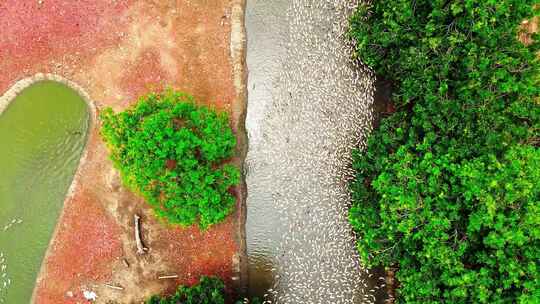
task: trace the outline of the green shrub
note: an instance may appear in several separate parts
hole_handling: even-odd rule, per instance
[[[179,286],[175,294],[168,296],[152,296],[148,301],[147,299],[146,304],[180,304],[178,303],[187,304],[225,304],[225,287],[223,281],[215,277],[205,277],[203,276],[198,284],[191,287]],[[255,299],[246,303],[253,304],[258,304],[261,302]],[[236,304],[241,304],[245,301],[237,301]]]
[[[444,0],[375,0],[371,6],[361,6],[351,21],[351,35],[357,42],[357,57],[374,69],[378,76],[392,82],[394,103],[397,111],[382,121],[380,127],[371,136],[366,150],[354,152],[354,167],[358,175],[352,185],[354,203],[350,211],[350,220],[359,235],[358,248],[364,262],[370,266],[398,267],[397,303],[540,303],[540,127],[538,42],[526,46],[517,40],[521,21],[537,15],[533,0]]]
[[[183,93],[168,91],[142,97],[135,106],[123,112],[115,114],[111,108],[105,109],[100,116],[102,123],[101,133],[111,153],[111,158],[116,168],[120,171],[124,184],[144,197],[152,207],[157,216],[166,219],[169,223],[187,226],[197,222],[203,228],[221,221],[234,210],[235,198],[228,190],[239,182],[239,170],[231,164],[222,164],[233,156],[236,142],[226,114],[216,112],[207,107],[196,105],[192,97]]]
[[[175,304],[179,303],[188,304],[225,304],[224,288],[224,284],[220,279],[212,277],[202,277],[199,283],[191,287],[179,286],[175,294],[167,297],[153,296],[145,303],[148,304]]]

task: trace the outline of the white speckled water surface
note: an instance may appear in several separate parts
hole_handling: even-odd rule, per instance
[[[248,0],[246,20],[248,44],[247,57],[248,71],[248,109],[246,125],[249,138],[249,150],[246,162],[248,195],[247,200],[248,214],[246,228],[251,294],[268,293],[266,299],[274,303],[374,303],[377,283],[361,266],[355,249],[353,232],[348,222],[348,208],[350,204],[348,182],[352,176],[351,165],[351,149],[363,145],[372,127],[372,110],[374,90],[372,74],[351,59],[352,48],[345,36],[348,26],[348,19],[358,3],[348,0]]]

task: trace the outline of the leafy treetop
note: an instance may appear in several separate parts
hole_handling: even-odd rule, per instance
[[[540,303],[540,127],[538,42],[526,45],[517,40],[520,22],[539,14],[532,0],[398,0],[388,1],[376,0],[370,5],[362,5],[352,19],[350,35],[357,41],[357,56],[373,68],[376,73],[393,84],[393,100],[397,111],[382,121],[380,128],[371,135],[366,151],[355,151],[354,161],[357,177],[352,185],[354,202],[349,218],[359,235],[358,249],[366,264],[398,267],[398,303]]]
[[[235,166],[223,163],[233,156],[236,142],[226,114],[217,112],[205,106],[197,105],[192,97],[184,93],[169,91],[161,93],[153,93],[140,98],[136,105],[120,113],[114,113],[111,108],[106,108],[100,115],[102,123],[101,133],[111,153],[111,158],[116,168],[120,171],[123,181],[128,187],[141,194],[153,208],[155,214],[173,224],[190,225],[196,222],[203,228],[222,221],[234,209],[235,199],[229,189],[239,182],[239,171]]]

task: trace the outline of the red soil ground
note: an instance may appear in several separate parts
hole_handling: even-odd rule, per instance
[[[119,111],[134,102],[136,97],[149,91],[169,86],[191,93],[199,100],[230,112],[238,108],[238,103],[243,101],[233,82],[233,69],[230,46],[232,0],[193,1],[185,0],[27,0],[2,0],[0,6],[0,95],[18,80],[39,73],[54,73],[76,82],[85,89],[99,110],[108,105]],[[74,194],[66,202],[34,292],[34,303],[44,304],[85,303],[81,292],[91,290],[98,294],[98,303],[138,303],[150,294],[172,289],[178,284],[193,284],[202,275],[214,274],[223,278],[229,286],[233,285],[233,277],[238,276],[237,265],[241,247],[238,233],[242,215],[240,210],[223,223],[203,233],[196,228],[183,229],[170,227],[156,221],[142,200],[123,188],[108,158],[107,152],[98,134],[99,125],[93,124],[89,137],[87,161],[81,167]],[[136,255],[133,233],[133,216],[136,212],[142,216],[143,237],[150,250],[148,254],[141,256]],[[157,280],[158,275],[179,274],[179,280]],[[123,286],[123,292],[109,288],[105,284]],[[235,189],[240,199],[242,188]]]

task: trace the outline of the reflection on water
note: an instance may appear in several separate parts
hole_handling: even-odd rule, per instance
[[[275,178],[268,169],[270,166],[263,157],[259,157],[259,153],[254,151],[260,151],[264,139],[268,137],[263,134],[263,122],[267,115],[268,107],[272,106],[273,96],[278,90],[275,79],[282,68],[282,64],[286,54],[286,37],[288,37],[289,24],[284,13],[287,9],[289,0],[248,0],[246,10],[246,27],[248,39],[247,63],[249,72],[248,83],[249,98],[246,125],[249,138],[249,147],[248,158],[258,158],[252,161],[246,159],[246,180],[248,187],[246,232],[249,268],[249,292],[251,296],[262,296],[274,285],[274,274],[272,270],[276,262],[280,237],[283,233],[283,223],[272,202],[278,194],[272,193],[270,188]]]
[[[0,117],[0,298],[3,303],[29,303],[36,277],[66,194],[72,180],[85,144],[89,121],[89,116],[86,103],[74,90],[60,83],[49,81],[41,81],[27,88],[14,100]]]

